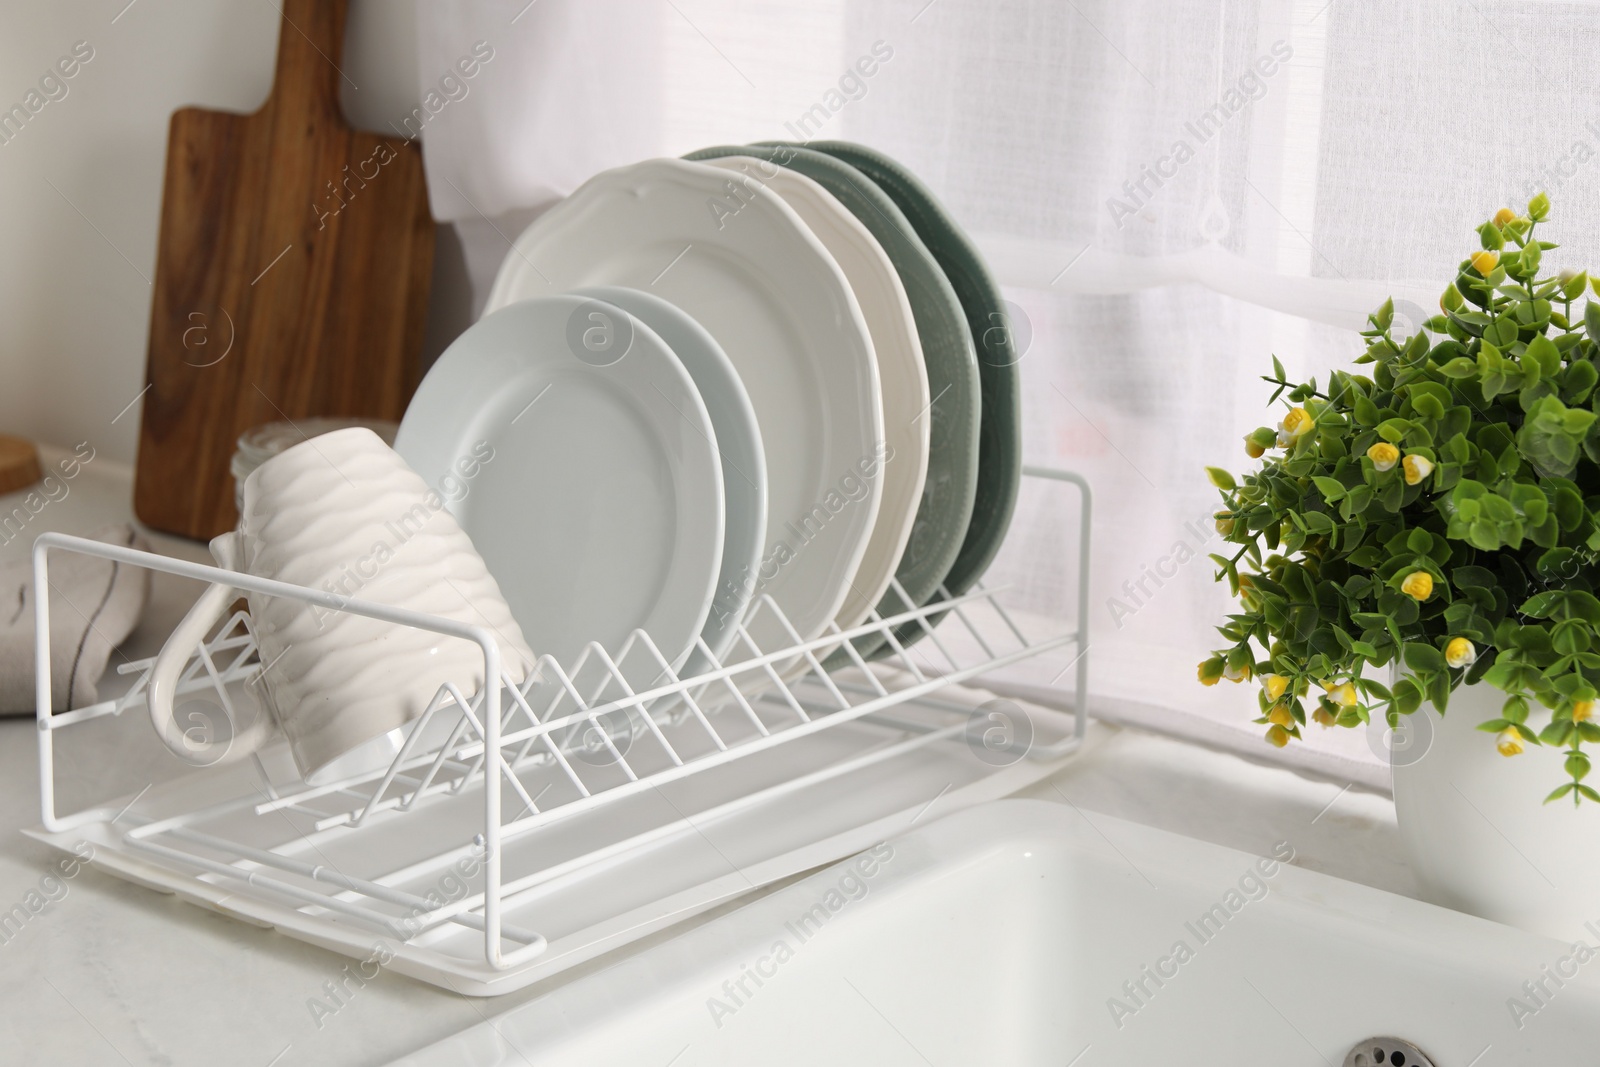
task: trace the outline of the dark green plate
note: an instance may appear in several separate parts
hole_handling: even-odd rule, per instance
[[[961,596],[983,575],[1004,540],[1015,506],[1022,465],[1020,418],[1020,377],[1008,319],[1000,292],[976,248],[931,192],[900,163],[872,149],[845,141],[812,141],[806,146],[842,160],[869,176],[900,207],[944,271],[962,303],[972,337],[978,341],[977,352],[982,390],[978,485],[971,519],[960,552],[942,584],[950,596]]]
[[[895,575],[912,602],[906,605],[891,587],[877,607],[884,618],[930,601],[962,551],[971,521],[979,475],[979,440],[982,394],[977,357],[964,308],[945,273],[899,207],[876,183],[846,162],[803,146],[712,146],[684,157],[694,161],[742,154],[775,163],[815,181],[842,203],[881,244],[904,284],[922,349],[932,398],[928,473],[913,528]],[[885,640],[875,636],[855,643],[863,657],[877,651]],[[843,653],[836,653],[829,666],[849,661]]]

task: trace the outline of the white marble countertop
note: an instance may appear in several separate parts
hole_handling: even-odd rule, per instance
[[[307,1005],[344,966],[345,959],[284,936],[225,918],[85,867],[15,933],[0,929],[0,1060],[77,1065],[377,1065],[460,1030],[669,935],[670,930],[518,993],[487,1001],[463,997],[387,972],[360,989],[336,1015],[317,1018]],[[1402,858],[1391,801],[1157,736],[1095,724],[1087,747],[1063,771],[1019,795],[1062,802],[1263,855],[1284,839],[1292,843],[1300,866],[1412,896],[1416,886]],[[37,750],[32,719],[0,720],[0,915],[42,888],[41,878],[55,871],[60,854],[18,832],[39,822]],[[74,755],[71,787],[102,797],[186,773],[135,715]],[[106,468],[101,481],[81,483],[76,505],[40,513],[38,527],[84,533],[128,515],[126,471]],[[150,654],[199,589],[173,578],[156,582],[148,615],[123,650],[130,658]],[[203,546],[152,536],[156,550],[204,560]],[[742,905],[735,900],[710,915]]]

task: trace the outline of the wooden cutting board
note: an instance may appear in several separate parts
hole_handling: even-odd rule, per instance
[[[184,107],[171,118],[135,485],[135,514],[151,528],[206,539],[236,524],[230,461],[238,434],[261,423],[323,414],[399,419],[417,383],[434,244],[419,147],[402,137],[359,132],[344,122],[339,105],[346,0],[279,0],[283,15],[273,90],[261,110],[247,115]]]

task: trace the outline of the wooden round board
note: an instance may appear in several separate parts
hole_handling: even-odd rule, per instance
[[[32,442],[22,438],[0,434],[0,494],[15,492],[28,487],[40,481],[42,476],[37,449]]]

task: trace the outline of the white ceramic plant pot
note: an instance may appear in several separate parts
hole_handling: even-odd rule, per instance
[[[1402,842],[1425,895],[1434,903],[1570,942],[1595,938],[1584,926],[1591,921],[1600,929],[1600,806],[1587,802],[1577,809],[1568,799],[1545,805],[1543,799],[1566,780],[1563,750],[1529,745],[1522,754],[1507,758],[1497,752],[1494,735],[1475,729],[1481,722],[1499,717],[1506,694],[1483,683],[1456,689],[1442,718],[1430,703],[1403,721],[1390,748],[1395,801]]]

